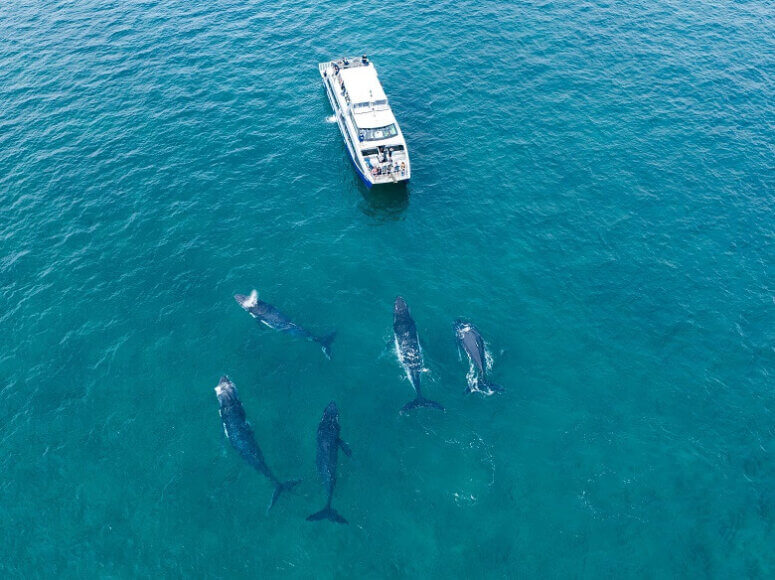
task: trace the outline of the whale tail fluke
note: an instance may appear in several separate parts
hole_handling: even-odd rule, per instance
[[[276,486],[269,504],[266,511],[269,512],[281,494],[282,492],[290,490],[300,483],[301,483],[301,479],[297,479],[284,482],[279,482]]]
[[[330,361],[331,358],[331,346],[336,336],[336,330],[319,339],[316,341],[320,344],[324,354]]]
[[[504,387],[498,384],[490,382],[485,379],[477,378],[468,385],[467,392],[471,393],[475,392],[487,395],[492,395],[496,393],[501,393],[505,391]]]
[[[482,382],[482,387],[486,390],[492,393],[499,392],[504,392],[505,388],[498,384],[489,382]]]
[[[498,384],[491,382],[486,378],[479,376],[475,376],[473,377],[469,376],[467,385],[465,390],[465,394],[479,393],[488,396],[492,395],[496,393],[501,393],[505,391],[504,387]]]
[[[403,414],[408,412],[416,408],[421,407],[428,407],[443,411],[445,410],[443,406],[436,402],[426,398],[419,396],[403,406],[400,412]]]
[[[349,522],[337,512],[332,508],[330,506],[326,506],[325,508],[311,515],[306,518],[307,521],[318,521],[326,519],[330,520],[330,521],[342,524],[348,524]]]

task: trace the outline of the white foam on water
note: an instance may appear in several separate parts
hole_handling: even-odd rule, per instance
[[[472,494],[465,495],[464,493],[457,492],[453,492],[454,502],[459,506],[470,506],[474,505],[477,501],[477,497]]]
[[[458,460],[468,465],[469,469],[465,482],[459,482],[459,486],[450,491],[454,503],[459,507],[469,507],[475,505],[486,490],[494,485],[496,476],[495,462],[491,447],[478,433],[472,431],[468,437],[446,439],[445,443],[458,451]]]
[[[478,390],[477,385],[478,383],[477,378],[477,374],[476,369],[473,363],[469,361],[469,369],[466,375],[467,384],[472,391]]]
[[[488,388],[482,389],[479,387],[480,383],[477,371],[473,363],[470,361],[468,372],[466,376],[467,383],[469,388],[472,393],[477,393],[488,397],[493,395],[497,392]]]

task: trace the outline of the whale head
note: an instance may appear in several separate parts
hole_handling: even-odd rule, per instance
[[[453,326],[456,334],[459,339],[462,339],[467,333],[471,331],[471,327],[470,323],[463,319],[457,319]]]
[[[238,401],[238,395],[236,387],[232,381],[225,375],[221,377],[221,378],[218,384],[214,389],[219,402],[220,406],[224,407],[234,402]]]
[[[237,294],[234,297],[237,302],[243,309],[248,310],[256,306],[258,302],[258,292],[254,289],[249,295]]]
[[[324,422],[332,424],[338,424],[339,412],[336,403],[333,401],[331,401],[324,410],[323,419]]]
[[[408,307],[405,301],[401,296],[397,296],[394,303],[394,314],[398,315],[399,314],[408,313]]]

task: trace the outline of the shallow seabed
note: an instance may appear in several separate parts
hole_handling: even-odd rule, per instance
[[[775,15],[769,2],[617,2],[325,2],[33,2],[0,6],[0,465],[0,573],[6,577],[293,577],[306,578],[621,577],[762,578],[775,576],[775,392],[775,228],[775,43]],[[405,134],[414,162],[409,188],[365,191],[351,166],[318,77],[317,62],[347,53],[371,54]],[[268,462],[281,478],[303,477],[305,482],[264,515],[272,488],[225,444],[213,391],[222,372],[234,379]],[[353,459],[341,458],[334,507],[352,523],[346,526],[304,521],[325,502],[314,468],[316,423],[329,400],[336,399]],[[448,408],[398,416],[412,392],[390,349],[393,299],[407,298],[425,347],[425,393]],[[451,323],[460,315],[474,320],[493,350],[493,378],[508,390],[494,397],[464,396],[467,367],[456,355]],[[338,331],[331,363],[315,347],[257,326],[231,297],[252,290],[315,332]]]

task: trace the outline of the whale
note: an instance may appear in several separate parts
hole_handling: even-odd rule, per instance
[[[316,465],[318,474],[327,496],[326,504],[323,509],[307,517],[307,521],[329,520],[337,523],[348,524],[347,520],[331,507],[333,495],[336,483],[336,475],[338,460],[338,453],[340,449],[350,458],[352,454],[350,447],[340,438],[339,412],[336,403],[332,400],[325,409],[317,430],[316,441]]]
[[[395,300],[393,324],[395,347],[399,361],[414,389],[416,398],[403,406],[400,412],[404,413],[419,407],[428,407],[444,411],[442,405],[423,396],[420,383],[420,375],[423,369],[423,359],[416,326],[405,300],[399,295]]]
[[[485,343],[478,329],[471,323],[463,319],[457,319],[453,326],[459,349],[466,353],[473,372],[469,374],[466,392],[480,392],[491,396],[497,391],[504,391],[503,387],[491,382],[487,375],[487,357]]]
[[[218,384],[214,389],[220,406],[219,410],[225,435],[233,447],[245,461],[268,479],[274,486],[274,491],[266,511],[269,512],[282,492],[289,490],[301,483],[299,479],[282,482],[274,474],[268,466],[261,450],[257,444],[253,430],[248,422],[235,385],[227,376],[222,376]]]
[[[269,303],[259,300],[257,290],[254,289],[249,295],[237,294],[234,297],[238,304],[254,318],[261,323],[272,329],[312,342],[319,344],[325,356],[331,360],[331,345],[336,335],[336,331],[322,337],[318,337],[297,324]]]

